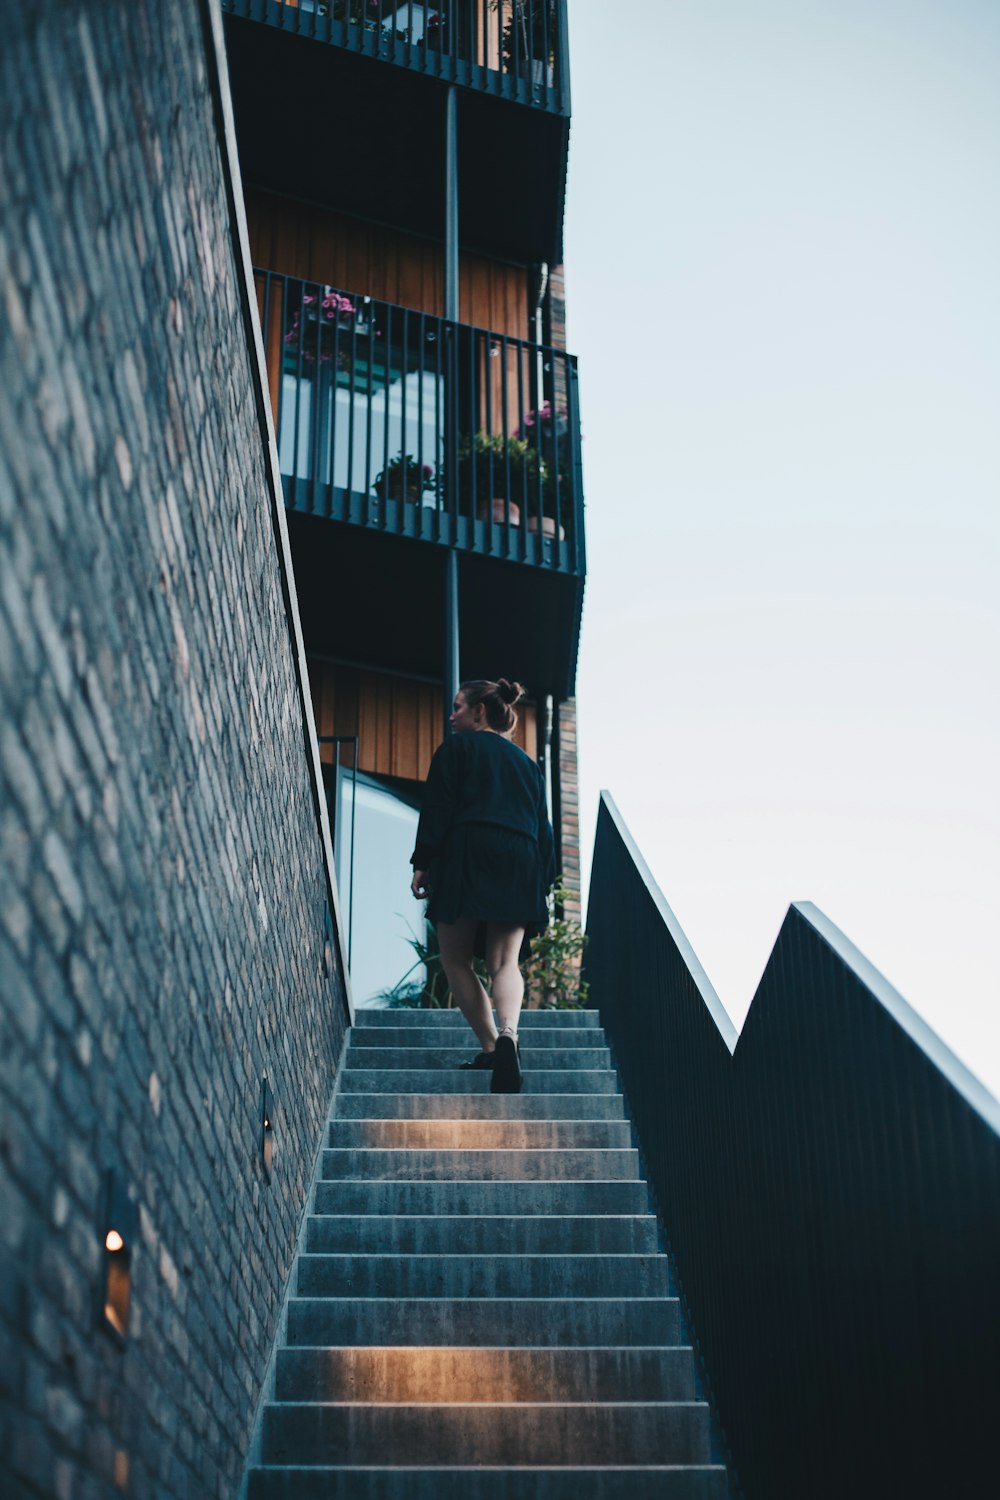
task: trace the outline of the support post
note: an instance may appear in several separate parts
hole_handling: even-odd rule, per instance
[[[446,99],[445,197],[444,314],[446,320],[455,323],[459,317],[459,223],[458,178],[457,101],[457,90],[455,84],[448,87]]]
[[[451,84],[446,95],[445,166],[444,282],[444,317],[451,324],[457,323],[459,312],[457,89]],[[459,685],[458,557],[453,544],[447,551],[445,569],[444,732],[446,738],[451,731],[449,720],[454,697]],[[453,484],[457,483],[457,352],[453,330],[448,341],[449,359],[447,374],[450,387],[446,407],[447,467]],[[456,495],[450,501],[453,527],[457,524],[459,509]]]
[[[444,654],[444,737],[452,733],[449,719],[455,694],[459,685],[458,556],[454,547],[447,549],[445,561],[445,629]]]

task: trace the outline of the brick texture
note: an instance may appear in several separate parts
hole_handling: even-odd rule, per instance
[[[0,63],[0,906],[0,1487],[6,1500],[233,1496],[237,1488],[346,1022],[343,992],[328,940],[325,875],[272,519],[199,8],[194,0],[48,0],[6,8]],[[97,1232],[100,1172],[111,1165],[123,1175],[137,1207],[131,1336],[122,1351],[94,1326],[103,1260]],[[259,1161],[259,1080],[266,1071],[276,1099],[274,1178],[266,1182]]]
[[[579,922],[581,917],[581,889],[577,731],[577,707],[575,698],[559,703],[559,767],[562,807],[561,850],[561,867],[565,886],[572,896],[564,904],[564,914]]]

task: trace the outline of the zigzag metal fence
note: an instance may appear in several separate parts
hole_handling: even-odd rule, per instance
[[[607,793],[600,806],[589,906],[587,973],[617,1060],[708,1380],[748,1500],[841,1500],[879,1495],[964,1500],[994,1492],[993,1426],[1000,1398],[1000,1106],[818,909],[806,902],[790,907],[739,1037]]]

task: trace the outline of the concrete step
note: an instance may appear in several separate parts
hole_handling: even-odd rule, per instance
[[[358,1007],[356,1014],[356,1025],[365,1027],[376,1026],[396,1027],[429,1025],[468,1030],[468,1023],[457,1009],[431,1009],[403,1008],[381,1009]],[[546,1028],[555,1026],[565,1029],[580,1027],[587,1028],[599,1028],[601,1024],[599,1013],[596,1009],[571,1010],[533,1010],[522,1010],[519,1022],[519,1030],[537,1027]]]
[[[483,1346],[524,1345],[565,1347],[586,1346],[668,1346],[680,1343],[679,1304],[676,1298],[462,1298],[414,1298],[402,1303],[394,1298],[296,1298],[288,1302],[287,1344],[291,1346],[365,1346],[470,1345]]]
[[[348,1149],[548,1149],[626,1149],[632,1146],[630,1125],[623,1121],[548,1121],[482,1120],[476,1121],[367,1119],[334,1121],[330,1124],[328,1143],[331,1148]]]
[[[353,1081],[349,1076],[336,1097],[335,1116],[339,1119],[556,1120],[623,1120],[625,1116],[623,1099],[619,1092],[593,1094],[523,1093],[519,1095],[490,1095],[480,1080],[476,1091],[462,1094],[374,1092],[352,1093],[347,1085]]]
[[[463,1020],[464,1032],[459,1027],[443,1029],[440,1025],[379,1027],[357,1024],[350,1031],[350,1047],[431,1047],[467,1045],[474,1054],[478,1045],[470,1029]],[[586,1047],[604,1047],[607,1043],[601,1027],[566,1027],[537,1025],[524,1029],[523,1046],[532,1050]]]
[[[392,1093],[489,1094],[491,1073],[487,1071],[440,1067],[421,1069],[402,1068],[396,1069],[370,1068],[353,1065],[343,1069],[341,1087],[351,1092]],[[617,1074],[609,1068],[587,1070],[582,1068],[562,1069],[542,1069],[534,1066],[525,1068],[524,1088],[535,1093],[618,1094]]]
[[[458,1045],[416,1046],[358,1046],[352,1041],[346,1052],[344,1070],[352,1072],[356,1069],[430,1069],[461,1070],[461,1065],[477,1056],[478,1047],[471,1037],[470,1042]],[[520,1059],[523,1072],[558,1069],[608,1069],[610,1065],[610,1050],[605,1046],[532,1048],[527,1039],[521,1039]]]
[[[513,1253],[459,1254],[308,1254],[298,1257],[297,1293],[301,1297],[457,1298],[468,1297],[665,1297],[671,1292],[666,1255],[525,1255]]]
[[[351,1215],[313,1215],[307,1221],[304,1249],[309,1253],[488,1254],[501,1250],[508,1254],[652,1254],[658,1250],[657,1220],[651,1215],[552,1216],[383,1215]]]
[[[484,1464],[516,1463],[546,1465],[619,1462],[626,1453],[631,1463],[705,1463],[710,1458],[708,1408],[701,1402],[653,1403],[520,1403],[485,1405],[454,1403],[368,1404],[285,1403],[268,1405],[264,1414],[262,1457],[265,1463],[295,1462],[299,1464],[380,1463],[389,1453],[398,1464],[445,1465],[475,1459]]]
[[[692,1401],[695,1396],[693,1351],[687,1346],[653,1348],[591,1348],[561,1349],[528,1347],[494,1348],[377,1348],[283,1349],[278,1352],[275,1395],[277,1401],[445,1402],[457,1399],[467,1402],[524,1401]]]
[[[640,1177],[638,1151],[628,1148],[570,1150],[522,1149],[442,1149],[396,1148],[388,1149],[348,1148],[323,1150],[320,1174],[323,1180],[443,1181],[460,1179],[481,1181],[630,1180]]]
[[[604,1182],[577,1181],[535,1182],[422,1181],[418,1182],[358,1181],[343,1180],[317,1183],[314,1210],[320,1214],[395,1214],[538,1215],[647,1214],[651,1208],[645,1182],[624,1180]]]
[[[708,1464],[696,1466],[648,1465],[642,1467],[534,1468],[524,1465],[489,1468],[397,1467],[290,1467],[256,1468],[250,1471],[248,1500],[725,1500],[728,1495],[726,1469]]]

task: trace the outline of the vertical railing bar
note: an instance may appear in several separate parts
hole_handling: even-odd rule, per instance
[[[527,534],[529,515],[527,469],[526,463],[522,463],[521,468],[520,504],[521,516],[521,533],[519,541],[520,561],[527,561]],[[517,373],[519,425],[523,425],[526,412],[524,381],[524,369],[525,347],[523,341],[517,340]]]
[[[374,393],[373,385],[374,365],[374,352],[375,302],[371,299],[368,303],[367,360],[367,381],[364,487],[365,501],[365,522],[369,523],[371,516],[371,483],[373,424],[372,408]]]
[[[389,431],[391,392],[390,390],[392,334],[393,330],[392,304],[386,304],[386,326],[382,343],[384,366],[384,399],[382,456],[383,474],[383,486],[381,526],[383,530],[388,528],[389,520]],[[403,475],[403,494],[405,497],[405,456],[404,454]],[[397,523],[403,512],[403,501],[400,500]],[[400,529],[398,523],[396,529]]]
[[[504,483],[504,523],[506,528],[503,540],[503,550],[505,555],[509,554],[510,545],[511,507],[511,474],[508,387],[508,340],[504,333],[501,340],[501,401],[503,424],[504,461],[505,466]]]
[[[337,414],[339,387],[341,320],[346,314],[342,312],[339,302],[346,295],[338,290],[336,294],[338,301],[334,322],[331,379],[331,406],[329,472],[330,514],[334,513],[336,446],[336,440],[338,420]],[[349,299],[353,307],[353,297]]]
[[[293,459],[292,472],[292,488],[293,494],[297,500],[301,414],[301,405],[303,382],[303,354],[306,336],[305,325],[305,283],[299,280],[299,311],[296,346],[296,395],[294,421]]]
[[[486,524],[484,535],[487,553],[493,553],[493,505],[496,487],[493,419],[492,398],[494,345],[491,335],[484,333],[479,336],[482,352],[480,364],[484,371],[484,390],[483,401],[486,425],[488,462],[488,494],[480,500],[478,509],[483,511]]]
[[[476,402],[477,374],[475,358],[475,330],[470,327],[468,331],[469,367],[469,376],[468,380],[470,409],[470,435],[472,460],[470,468],[471,479],[469,501],[469,536],[474,539],[475,518],[478,510],[477,479],[477,438],[478,432]]]
[[[322,288],[316,287],[316,332],[315,343],[313,395],[309,436],[309,450],[310,512],[315,513],[318,493],[319,477],[318,459],[322,416],[322,346],[323,324],[324,320],[321,293]]]
[[[425,460],[424,455],[424,364],[426,344],[426,316],[422,310],[418,315],[418,337],[419,359],[418,382],[418,452],[417,456],[421,487],[420,535],[423,531],[423,485]]]
[[[401,448],[404,458],[404,468],[408,451],[407,438],[407,413],[409,401],[408,380],[408,339],[409,311],[404,308],[402,316],[403,324],[403,343],[400,384],[401,406]],[[422,471],[417,463],[418,487],[415,516],[415,520],[419,528],[419,510],[422,494]],[[401,524],[399,529],[405,532],[405,511],[402,510],[400,518]]]
[[[355,303],[355,310],[351,320],[351,343],[349,360],[348,445],[346,484],[345,490],[347,514],[350,519],[353,508],[355,439],[357,394],[357,344],[358,310]]]

